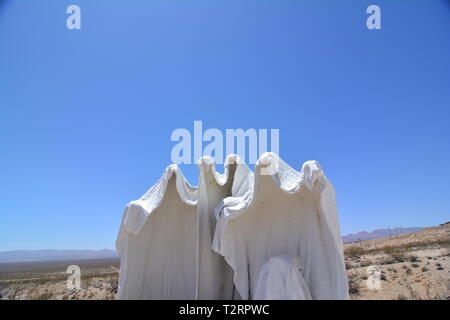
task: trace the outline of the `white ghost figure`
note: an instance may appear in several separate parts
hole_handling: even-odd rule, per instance
[[[234,286],[233,281],[233,271],[226,263],[224,257],[212,250],[212,243],[216,224],[216,220],[214,210],[223,199],[230,196],[237,197],[244,195],[253,183],[253,173],[237,155],[228,155],[224,164],[224,174],[220,174],[216,172],[214,161],[211,157],[202,157],[198,162],[199,173],[198,206],[197,205],[198,225],[197,258],[197,299],[239,299],[239,295]]]
[[[138,200],[130,202],[125,210],[116,244],[121,260],[118,294],[118,299],[195,299],[196,293],[196,263],[197,199],[198,189],[188,184],[179,168],[175,165],[170,165],[165,171],[161,179]]]
[[[283,255],[294,257],[300,257],[303,269],[302,276],[313,299],[348,299],[348,286],[333,187],[324,174],[318,162],[314,161],[305,162],[300,173],[284,163],[275,153],[264,153],[255,165],[254,183],[245,196],[237,198],[227,198],[216,208],[217,222],[213,245],[213,249],[223,256],[234,272],[234,283],[242,299],[255,299],[259,273],[263,266],[271,257]],[[276,170],[264,170],[275,164]]]

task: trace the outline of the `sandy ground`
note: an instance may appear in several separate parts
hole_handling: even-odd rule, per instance
[[[82,282],[81,289],[67,289],[65,281],[52,282],[48,282],[44,284],[26,284],[16,285],[6,288],[1,291],[2,299],[23,300],[77,300],[109,300],[116,299],[117,287],[117,275],[115,276],[89,279],[88,281]]]
[[[346,265],[349,279],[350,295],[351,299],[385,299],[392,300],[415,299],[450,299],[450,224],[437,227],[427,228],[419,232],[385,238],[345,244]],[[95,300],[116,299],[119,262],[104,261],[94,262],[72,262],[27,266],[0,266],[0,299],[51,299],[78,300],[82,299]],[[68,289],[66,283],[67,275],[65,271],[69,264],[76,264],[81,266],[81,289]],[[373,277],[379,277],[379,288],[371,287]]]
[[[399,300],[410,299],[421,300],[450,299],[450,223],[439,227],[427,228],[419,232],[395,236],[388,238],[369,240],[355,243],[345,244],[346,263],[349,280],[351,299],[368,299]],[[370,270],[380,271],[380,287],[371,286],[374,274]]]
[[[9,267],[7,271],[0,272],[0,299],[17,300],[17,299],[38,300],[109,300],[116,299],[118,277],[119,261],[115,260],[111,265],[111,261],[100,261],[94,262],[90,261],[60,262],[54,264],[46,263],[45,267],[36,265],[21,267],[22,271],[16,272],[18,268],[14,266]],[[78,265],[81,270],[80,289],[69,289],[66,282],[69,275],[66,274],[66,267],[74,264]]]

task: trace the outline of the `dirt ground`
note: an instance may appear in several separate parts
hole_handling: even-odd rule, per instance
[[[450,223],[437,227],[427,228],[418,232],[385,238],[345,244],[346,265],[349,281],[351,299],[382,300],[399,300],[412,299],[419,300],[450,299]],[[374,274],[370,270],[380,271],[380,287],[371,286]]]
[[[78,261],[37,264],[37,263],[18,266],[4,266],[0,267],[0,299],[17,300],[17,299],[36,300],[109,300],[116,299],[118,278],[119,260],[106,261],[100,260],[98,261]],[[80,289],[68,289],[67,280],[69,276],[66,272],[68,265],[78,265],[81,270]]]

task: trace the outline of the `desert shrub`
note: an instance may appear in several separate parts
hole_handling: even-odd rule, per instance
[[[388,256],[380,260],[380,264],[382,265],[386,265],[395,263],[396,261],[396,259],[390,256]]]
[[[351,267],[352,267],[350,262],[346,260],[345,262],[345,266],[346,270],[351,269]]]
[[[399,245],[402,247],[406,249],[421,248],[425,247],[438,246],[443,246],[445,247],[450,245],[450,237],[446,236],[436,240],[428,241],[419,241],[406,243]]]
[[[415,263],[414,262],[411,266],[415,268],[418,268],[419,266],[419,264]]]
[[[442,268],[444,267],[439,266],[438,268],[437,266],[437,270],[439,270],[439,271],[444,269]]]
[[[353,246],[351,247],[346,249],[344,253],[345,253],[346,256],[353,257],[358,257],[366,253],[366,251],[361,247]]]
[[[52,296],[53,295],[49,292],[45,292],[43,293],[37,297],[37,300],[47,300],[51,298]]]
[[[118,277],[113,277],[110,279],[110,283],[111,291],[112,293],[116,294],[118,290]]]
[[[420,260],[416,257],[418,256],[411,255],[408,257],[408,261],[411,262],[420,262]]]
[[[357,274],[352,274],[348,276],[349,294],[351,295],[355,295],[359,294],[360,290],[360,288],[359,279]]]
[[[397,247],[391,246],[386,246],[381,249],[383,250],[385,254],[390,255],[393,253],[396,248]]]
[[[379,248],[363,249],[365,254],[371,254],[380,252],[384,252],[392,250],[399,250],[404,252],[420,248],[437,246],[442,247],[450,247],[450,237],[447,236],[440,239],[431,241],[419,241],[413,242],[403,243],[393,246],[388,246]],[[450,257],[450,249],[446,255]],[[432,259],[430,256],[428,259]]]
[[[385,246],[383,249],[384,253],[385,253],[393,258],[397,261],[400,262],[404,262],[406,259],[405,251],[403,248],[394,246]]]
[[[425,272],[429,270],[425,267],[422,267],[421,270],[423,272]]]
[[[366,267],[374,264],[373,263],[371,260],[364,260],[360,262],[360,267]]]

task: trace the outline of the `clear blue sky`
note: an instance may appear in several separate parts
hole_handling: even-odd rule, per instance
[[[138,198],[157,181],[170,161],[172,131],[177,128],[192,129],[194,120],[202,120],[206,128],[280,128],[280,156],[298,170],[305,160],[319,160],[336,189],[342,234],[379,228],[435,225],[450,219],[450,1],[438,0],[354,1],[246,0],[163,0],[143,1],[33,0],[21,1],[0,1],[0,250],[55,248],[74,249],[113,248],[124,207],[128,201]],[[366,7],[377,3],[382,9],[382,30],[371,31],[366,28]],[[66,6],[77,3],[82,9],[82,30],[66,29]],[[182,169],[193,185],[198,175],[193,165],[183,165]]]

